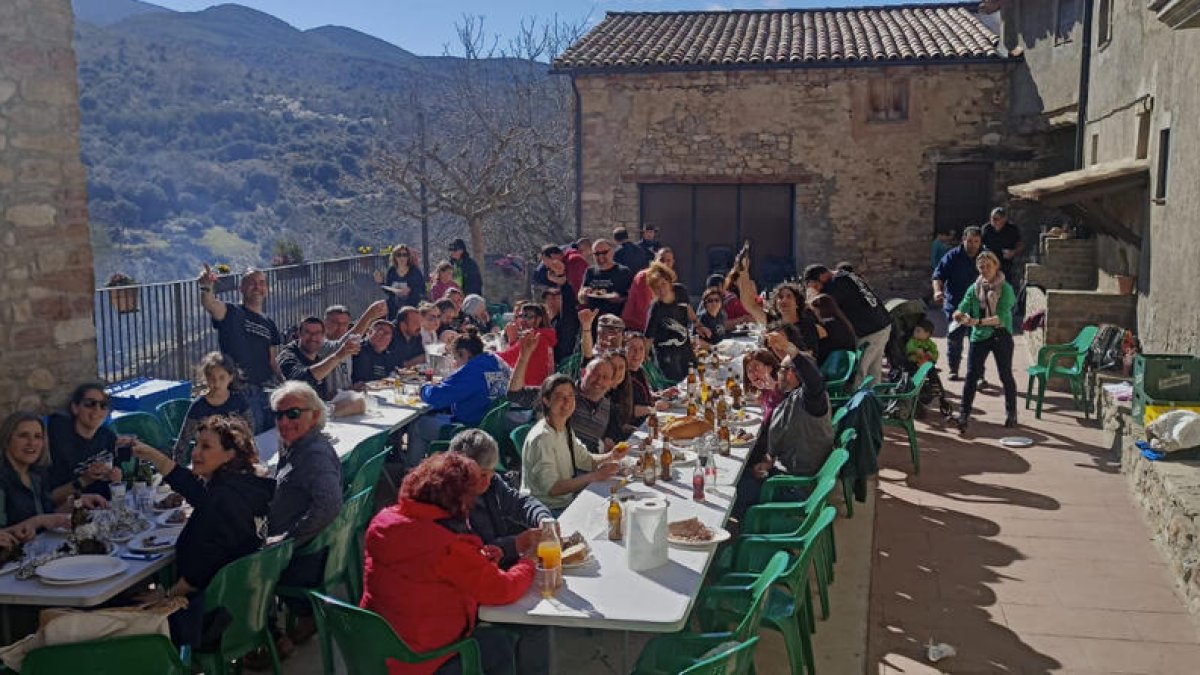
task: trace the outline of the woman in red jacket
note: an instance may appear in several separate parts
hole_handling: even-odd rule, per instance
[[[418,653],[439,648],[472,634],[479,642],[484,670],[488,673],[514,673],[514,647],[508,633],[487,627],[474,630],[479,604],[508,604],[520,598],[534,581],[535,567],[530,558],[523,558],[506,572],[497,566],[502,554],[495,546],[484,546],[479,537],[469,533],[468,518],[474,500],[488,488],[488,481],[474,461],[459,453],[443,453],[426,459],[404,478],[397,505],[385,509],[373,518],[366,536],[365,589],[360,605],[382,615],[406,644]],[[388,663],[390,675],[422,675],[460,672],[457,655],[419,664]]]
[[[538,343],[528,363],[526,371],[526,381],[540,383],[555,372],[554,349],[557,344],[557,334],[554,329],[549,327],[549,319],[543,304],[529,302],[520,306],[513,320],[505,328],[508,346],[496,354],[511,367],[515,367],[520,354],[519,336],[526,331],[533,330],[539,335]]]

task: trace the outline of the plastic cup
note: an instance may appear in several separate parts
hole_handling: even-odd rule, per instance
[[[561,582],[561,565],[549,568],[545,567],[539,560],[536,567],[535,583],[541,596],[546,599],[553,597]]]

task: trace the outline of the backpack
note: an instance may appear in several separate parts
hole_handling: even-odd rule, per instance
[[[1118,326],[1111,324],[1101,324],[1089,348],[1085,361],[1087,366],[1095,371],[1118,369],[1122,367],[1124,354],[1123,346],[1130,332]]]

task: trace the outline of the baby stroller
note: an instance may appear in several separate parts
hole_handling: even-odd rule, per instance
[[[893,320],[893,326],[886,350],[889,367],[889,380],[894,382],[907,381],[915,372],[918,366],[909,362],[906,347],[908,341],[919,323],[926,319],[926,309],[920,300],[891,299],[884,304]],[[922,391],[917,397],[921,407],[915,412],[919,418],[923,413],[925,407],[937,398],[939,411],[946,419],[953,416],[953,407],[947,399],[940,377],[940,369],[935,367],[929,373]]]

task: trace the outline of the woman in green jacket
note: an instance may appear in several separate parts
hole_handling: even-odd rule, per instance
[[[978,382],[989,354],[994,356],[1004,390],[1006,414],[1005,427],[1015,427],[1017,387],[1012,371],[1014,344],[1012,333],[1012,314],[1015,303],[1015,293],[1000,269],[999,259],[991,251],[983,251],[976,257],[976,266],[980,275],[968,289],[952,318],[958,323],[971,328],[967,375],[961,401],[962,406],[957,425],[960,432],[966,432]]]

